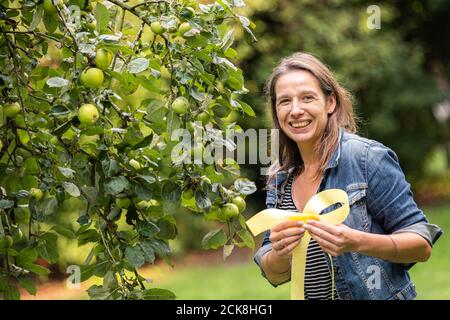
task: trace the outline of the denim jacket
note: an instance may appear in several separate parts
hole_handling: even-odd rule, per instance
[[[351,228],[366,232],[380,234],[390,234],[404,232],[413,232],[423,236],[432,246],[442,234],[442,230],[437,226],[429,223],[423,212],[416,205],[409,184],[406,180],[396,155],[393,151],[378,142],[348,133],[341,128],[338,147],[334,153],[327,166],[318,191],[335,188],[346,190],[349,197],[350,212],[344,224]],[[354,252],[348,252],[336,257],[332,257],[335,275],[335,286],[340,299],[348,300],[353,299],[378,300],[395,299],[414,299],[416,295],[415,287],[410,278],[408,270],[414,263],[407,265],[400,263],[395,263]],[[278,172],[275,179],[267,185],[266,207],[271,208],[277,207],[281,200],[287,178],[294,168],[287,171]],[[255,255],[255,261],[260,267],[263,254],[273,249],[269,238],[271,232],[267,231],[262,245]],[[321,213],[329,212],[335,208],[330,207]]]

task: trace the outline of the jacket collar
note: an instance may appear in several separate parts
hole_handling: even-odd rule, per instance
[[[333,154],[331,158],[328,162],[326,167],[325,170],[336,167],[338,165],[340,157],[341,152],[341,148],[343,136],[345,131],[344,128],[341,127],[339,130],[339,134],[337,147]]]

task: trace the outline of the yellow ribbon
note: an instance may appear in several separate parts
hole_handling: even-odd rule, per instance
[[[256,214],[246,222],[247,226],[254,236],[270,229],[278,223],[288,220],[301,220],[314,219],[335,225],[342,223],[347,217],[349,213],[349,202],[347,193],[339,189],[330,189],[321,192],[313,196],[307,203],[302,213],[277,209],[266,209]],[[291,299],[296,300],[304,300],[304,278],[306,267],[306,261],[307,249],[312,236],[306,230],[300,243],[293,251],[292,255],[291,280]],[[326,214],[319,215],[321,211],[336,203],[341,203],[342,206]],[[333,281],[332,288],[334,294],[334,272],[332,268]],[[331,265],[333,269],[332,260]]]

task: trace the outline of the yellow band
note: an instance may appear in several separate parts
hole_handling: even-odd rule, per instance
[[[345,191],[338,189],[329,189],[314,195],[307,203],[302,213],[277,209],[266,209],[256,214],[246,222],[247,226],[254,236],[270,229],[278,223],[288,220],[304,221],[313,219],[336,225],[344,222],[349,213],[349,204],[348,197]],[[296,300],[304,300],[304,278],[306,267],[306,255],[311,236],[306,230],[300,243],[293,251],[292,256],[291,281],[291,299]],[[326,214],[319,215],[321,211],[336,203],[341,203],[340,207]],[[334,271],[332,275],[334,281]],[[332,289],[334,291],[334,284]]]

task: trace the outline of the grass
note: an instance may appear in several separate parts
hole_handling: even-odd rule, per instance
[[[153,278],[155,287],[170,289],[177,295],[177,299],[200,300],[209,300],[213,299],[226,300],[234,299],[238,300],[259,299],[277,300],[290,298],[290,287],[289,283],[274,288],[261,276],[260,270],[252,260],[244,263],[233,263],[227,262],[214,265],[180,266],[176,264],[173,269],[166,266],[145,268],[140,273],[145,276]],[[450,260],[447,255],[450,250],[450,242],[447,237],[450,230],[450,203],[424,210],[430,222],[439,225],[446,232],[435,245],[432,256],[426,263],[418,263],[409,271],[416,286],[418,295],[417,299],[450,299],[450,279],[448,272],[450,265]],[[78,299],[88,299],[85,291]]]
[[[211,299],[235,299],[239,300],[252,299],[289,299],[290,286],[287,284],[274,288],[262,277],[254,261],[242,264],[211,266],[203,266],[184,268],[180,270],[175,270],[158,281],[156,285],[172,290],[176,293],[178,299],[206,300]],[[450,242],[447,238],[447,234],[443,234],[436,244],[431,258],[425,263],[418,263],[409,271],[419,293],[417,299],[450,299],[450,279],[448,272],[450,265],[450,259],[447,254],[450,250]],[[425,209],[426,214],[431,223],[439,225],[444,231],[450,232],[450,204],[438,207]]]

